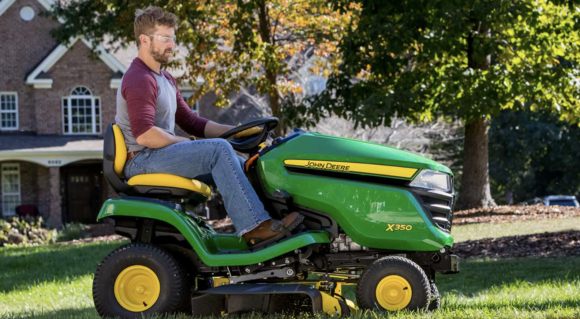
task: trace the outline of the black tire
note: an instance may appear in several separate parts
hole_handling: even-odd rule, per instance
[[[367,309],[385,311],[395,311],[395,309],[387,309],[382,306],[377,298],[377,288],[382,280],[390,276],[398,276],[403,278],[410,285],[411,291],[411,296],[408,304],[401,309],[405,309],[413,311],[426,309],[430,302],[431,293],[430,288],[430,283],[425,273],[417,264],[410,260],[402,257],[385,257],[375,261],[365,269],[358,282],[356,289],[356,297],[358,305],[362,310]],[[404,287],[402,290],[404,294],[408,287]],[[382,298],[389,298],[385,296]]]
[[[343,300],[338,300],[341,310],[341,317],[348,317],[352,314],[351,313],[350,309],[346,303],[347,302],[341,301]]]
[[[183,272],[184,278],[183,282],[186,284],[189,290],[189,297],[191,298],[196,291],[196,290],[203,290],[211,288],[209,284],[209,279],[212,277],[204,277],[199,275],[193,263],[183,251],[181,248],[176,250],[174,247],[165,247],[166,251],[174,258],[180,267]],[[185,301],[182,308],[177,311],[188,315],[192,315],[192,304],[189,298],[186,303]],[[195,282],[197,277],[197,283]]]
[[[162,248],[150,244],[132,243],[121,247],[109,254],[101,263],[96,271],[93,283],[93,297],[96,309],[101,317],[140,318],[144,315],[148,315],[156,313],[172,313],[187,309],[190,302],[190,280],[188,280],[187,275],[173,257]],[[148,308],[143,311],[131,311],[122,306],[116,297],[114,288],[117,279],[121,272],[132,266],[143,266],[148,268],[157,276],[159,284],[159,296],[152,305],[143,305]]]
[[[431,283],[431,293],[432,297],[436,297],[436,299],[431,301],[428,307],[428,311],[435,311],[440,309],[441,305],[441,300],[438,289],[435,283]]]

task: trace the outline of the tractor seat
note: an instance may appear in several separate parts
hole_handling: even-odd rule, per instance
[[[161,173],[136,175],[125,182],[123,171],[127,158],[127,149],[121,129],[116,125],[111,123],[106,130],[104,142],[103,172],[108,182],[113,188],[118,193],[130,196],[137,196],[164,199],[173,201],[203,203],[211,196],[211,189],[205,184],[196,180],[170,174],[159,174]]]

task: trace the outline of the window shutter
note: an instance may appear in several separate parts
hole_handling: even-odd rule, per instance
[[[95,116],[94,118],[96,130],[94,131],[97,133],[101,133],[101,111],[100,98],[95,98],[95,102],[94,100],[95,106]]]
[[[69,112],[68,99],[67,97],[63,97],[62,99],[63,127],[63,133],[65,134],[70,133],[70,129],[69,122],[70,118],[69,117]]]

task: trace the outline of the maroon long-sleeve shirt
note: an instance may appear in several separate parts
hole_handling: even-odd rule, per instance
[[[117,93],[117,113],[115,120],[123,132],[128,151],[138,151],[145,147],[136,143],[136,138],[154,126],[158,127],[175,136],[174,128],[176,124],[186,132],[195,136],[204,137],[204,131],[208,120],[198,116],[191,110],[182,97],[175,81],[167,71],[161,71],[161,75],[153,71],[139,58],[135,58],[123,78]]]

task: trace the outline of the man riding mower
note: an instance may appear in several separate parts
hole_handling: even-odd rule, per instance
[[[200,315],[215,315],[255,311],[269,313],[325,312],[334,315],[348,315],[355,305],[341,296],[342,285],[356,284],[356,300],[359,308],[386,311],[439,309],[439,294],[435,283],[436,273],[449,274],[459,272],[459,258],[451,253],[453,238],[450,234],[454,203],[453,176],[449,168],[423,157],[387,146],[293,129],[292,134],[274,139],[270,145],[263,144],[278,122],[277,118],[262,118],[237,127],[219,137],[226,139],[250,127],[262,127],[260,134],[240,139],[228,140],[235,150],[250,156],[244,165],[245,173],[266,209],[275,220],[282,220],[275,228],[280,228],[282,235],[267,243],[251,246],[234,234],[217,234],[205,221],[194,214],[192,208],[208,199],[211,194],[210,188],[200,181],[167,174],[142,174],[125,180],[122,174],[127,152],[122,132],[114,123],[108,126],[105,137],[103,171],[108,182],[122,196],[105,202],[97,219],[109,218],[115,220],[115,231],[132,242],[108,254],[99,267],[94,278],[93,297],[100,316],[131,318],[153,313],[184,312]],[[296,225],[282,224],[289,214],[301,214],[305,219]]]

